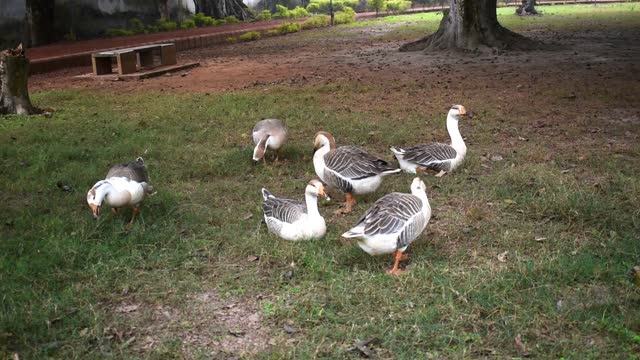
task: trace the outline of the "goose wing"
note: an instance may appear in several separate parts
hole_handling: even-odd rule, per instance
[[[300,219],[303,215],[307,213],[306,205],[304,202],[296,200],[280,198],[275,197],[265,189],[262,194],[265,198],[263,205],[262,205],[265,217],[273,218],[286,223],[292,223]]]
[[[348,179],[357,180],[378,175],[384,172],[399,170],[393,167],[386,161],[370,154],[361,148],[350,146],[343,146],[326,154],[324,158],[326,167],[335,172]]]
[[[405,151],[403,159],[410,162],[429,169],[436,170],[448,170],[444,168],[451,160],[456,158],[457,154],[456,150],[450,145],[441,143],[431,143],[429,144],[424,144],[418,145],[405,149]]]
[[[368,209],[359,221],[358,225],[364,225],[364,233],[366,236],[387,235],[398,234],[398,247],[401,248],[406,246],[420,234],[426,224],[422,210],[423,205],[421,200],[416,196],[410,194],[400,193],[392,193],[384,196],[375,202],[372,207]]]
[[[123,177],[140,183],[144,182],[149,183],[149,178],[144,160],[142,157],[138,157],[136,160],[128,163],[117,164],[110,168],[106,177],[107,179],[113,177]]]
[[[279,134],[283,134],[287,132],[286,126],[278,119],[266,119],[260,121],[256,123],[252,131],[253,141],[257,144],[264,136],[268,134],[272,136],[276,136]]]

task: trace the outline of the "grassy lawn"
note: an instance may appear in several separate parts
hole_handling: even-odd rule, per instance
[[[636,141],[620,151],[604,151],[591,143],[557,144],[556,139],[536,136],[530,125],[539,118],[529,113],[512,113],[489,93],[459,99],[480,118],[462,123],[461,131],[470,141],[468,159],[460,170],[441,179],[424,177],[435,216],[420,239],[409,248],[408,274],[396,279],[384,273],[392,264],[391,256],[371,257],[340,237],[375,199],[390,191],[408,192],[412,176],[403,174],[387,178],[378,193],[365,197],[350,216],[334,217],[335,202],[321,204],[328,224],[328,236],[316,242],[290,243],[270,235],[262,221],[260,187],[279,195],[302,199],[305,185],[315,175],[311,159],[314,133],[322,128],[334,134],[339,145],[356,144],[391,159],[390,146],[446,139],[443,110],[452,100],[439,98],[430,105],[406,106],[421,98],[419,83],[377,85],[346,81],[335,83],[206,94],[139,91],[120,96],[109,91],[61,90],[31,94],[36,105],[57,109],[52,117],[0,117],[0,186],[2,190],[0,258],[0,359],[18,352],[21,358],[206,358],[206,345],[192,346],[185,355],[179,334],[198,332],[205,326],[193,298],[212,290],[224,300],[245,301],[257,307],[272,346],[256,355],[263,358],[359,358],[358,353],[345,351],[358,340],[377,338],[372,347],[382,359],[516,357],[584,359],[638,358],[640,347],[640,292],[624,276],[639,259],[640,210],[640,147]],[[129,214],[116,216],[107,211],[95,222],[85,201],[85,193],[114,163],[131,160],[144,155],[157,195],[146,199],[133,230],[123,230]],[[251,164],[250,129],[257,120],[268,117],[282,118],[291,129],[290,140],[282,153],[284,164],[265,166]],[[554,96],[550,106],[560,118],[574,120],[556,123],[557,132],[578,139],[593,126],[606,126],[574,112],[571,101]],[[605,93],[593,88],[578,94],[581,100],[609,109],[637,106],[637,92],[614,88]],[[571,7],[591,20],[610,10],[626,25],[639,16],[632,4]],[[555,6],[539,8],[547,15],[529,21],[545,28],[564,29],[564,19],[579,16]],[[160,307],[183,314],[180,320],[159,328],[155,310]],[[435,14],[383,18],[372,23],[420,21]],[[611,126],[616,134],[639,132],[632,121]],[[157,341],[145,352],[137,344],[152,335]],[[235,329],[205,329],[222,339]],[[571,84],[560,83],[553,94],[571,93]],[[486,154],[502,153],[504,161],[491,161]],[[283,331],[284,324],[297,330],[292,336]],[[72,192],[61,191],[58,182],[72,187]],[[570,28],[580,28],[584,23],[573,19]],[[123,304],[136,304],[137,311],[129,311]]]

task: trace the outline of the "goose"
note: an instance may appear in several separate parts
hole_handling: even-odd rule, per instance
[[[142,201],[146,194],[155,194],[154,188],[149,183],[149,178],[143,157],[138,157],[136,160],[128,163],[117,164],[110,168],[105,179],[98,182],[87,192],[87,201],[92,211],[94,219],[97,219],[101,213],[101,208],[104,202],[112,208],[113,213],[116,214],[121,207],[133,207],[133,214],[128,226],[132,226],[136,215],[140,211],[138,206]]]
[[[380,185],[384,176],[392,174],[399,173],[401,169],[393,167],[386,161],[368,153],[363,149],[352,146],[343,146],[336,148],[334,136],[325,131],[320,131],[315,135],[313,163],[316,173],[323,182],[340,190],[346,195],[346,200],[336,212],[346,214],[351,212],[353,206],[357,203],[352,194],[365,194],[375,192]]]
[[[261,191],[264,199],[263,207],[264,217],[268,230],[274,234],[286,240],[295,241],[315,239],[322,238],[326,232],[326,226],[325,221],[319,212],[317,204],[317,196],[327,197],[324,187],[320,181],[314,179],[309,182],[305,190],[305,202],[294,200],[276,197],[263,187]]]
[[[405,251],[410,244],[422,233],[431,217],[431,208],[427,197],[425,183],[417,177],[411,182],[411,194],[393,192],[386,195],[376,201],[364,214],[353,228],[341,235],[345,238],[363,238],[358,243],[359,247],[369,254],[374,255],[386,254],[395,252],[395,260],[393,268],[387,272],[393,275],[400,275],[399,262],[407,258]]]
[[[460,165],[464,159],[467,149],[459,130],[458,125],[459,118],[468,115],[463,105],[453,105],[448,113],[447,120],[447,127],[451,140],[451,144],[435,143],[422,144],[406,148],[394,147],[390,147],[398,161],[402,170],[408,173],[437,173],[436,177],[440,177],[447,173],[452,171]]]
[[[279,148],[286,142],[288,135],[288,129],[279,119],[265,119],[256,123],[252,131],[252,135],[255,146],[253,153],[253,161],[256,162],[262,158],[266,166],[266,161],[265,154],[267,149],[272,149],[276,151],[275,162],[277,162],[279,158]]]

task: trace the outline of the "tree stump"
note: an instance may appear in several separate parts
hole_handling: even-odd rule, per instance
[[[40,111],[32,106],[29,98],[28,89],[28,79],[29,61],[26,57],[21,44],[15,49],[8,49],[0,52],[0,115],[9,114],[27,114],[25,115],[40,113]]]
[[[522,0],[522,5],[518,7],[515,11],[516,14],[520,16],[539,15],[540,15],[535,8],[535,0]]]

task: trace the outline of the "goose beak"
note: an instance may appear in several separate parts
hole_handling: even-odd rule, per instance
[[[90,204],[89,205],[92,210],[92,212],[94,220],[97,220],[100,215],[101,209],[102,208],[98,205]]]
[[[467,113],[465,108],[463,107],[465,106],[460,106],[460,116],[467,116]]]
[[[328,200],[330,200],[329,196],[328,195],[325,191],[324,187],[320,187],[320,189],[318,191],[318,195],[323,197]]]

